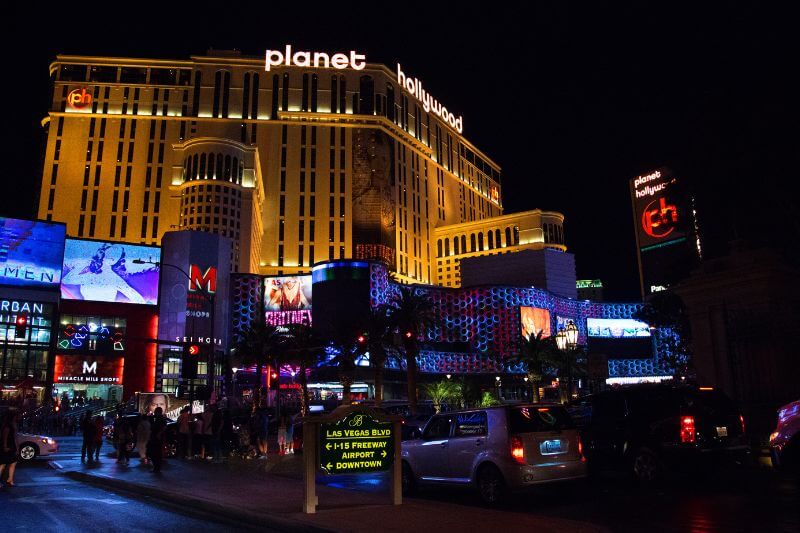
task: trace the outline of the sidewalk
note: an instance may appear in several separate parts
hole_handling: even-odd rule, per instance
[[[123,490],[244,523],[256,528],[268,528],[287,531],[404,531],[419,529],[447,531],[460,530],[533,530],[546,532],[585,531],[604,531],[600,527],[581,522],[418,499],[405,499],[402,506],[387,505],[388,493],[380,490],[384,480],[379,476],[370,477],[371,492],[317,485],[318,506],[316,515],[306,515],[301,512],[302,498],[301,455],[270,456],[268,460],[234,460],[219,464],[197,460],[188,462],[173,459],[166,462],[160,475],[151,473],[147,467],[140,466],[137,458],[127,467],[116,464],[115,459],[104,455],[99,465],[82,465],[79,458],[60,459],[52,464],[70,478],[113,489]],[[350,480],[345,479],[341,485],[348,485]]]

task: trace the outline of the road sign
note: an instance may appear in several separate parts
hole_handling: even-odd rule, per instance
[[[393,426],[392,422],[379,422],[366,412],[352,411],[338,421],[331,423],[321,423],[320,428],[320,467],[329,474],[363,473],[389,470],[393,464],[395,452]]]

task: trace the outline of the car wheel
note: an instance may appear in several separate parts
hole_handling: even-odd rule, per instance
[[[647,448],[639,448],[633,456],[632,465],[632,471],[637,481],[644,483],[652,483],[658,480],[661,474],[661,466],[656,454]]]
[[[480,495],[483,502],[489,505],[496,505],[505,499],[505,493],[506,489],[504,480],[500,471],[493,465],[485,465],[480,469],[477,479],[477,483]]]
[[[38,447],[34,444],[28,442],[21,445],[19,449],[19,454],[20,458],[24,461],[30,461],[34,459],[38,455],[39,451]]]
[[[401,476],[402,490],[403,495],[410,496],[414,494],[416,490],[416,481],[410,466],[407,462],[403,461],[402,464],[402,472]]]

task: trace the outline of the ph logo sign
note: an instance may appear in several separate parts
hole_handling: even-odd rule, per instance
[[[92,102],[92,96],[84,87],[79,89],[75,89],[69,92],[66,98],[66,100],[69,106],[74,109],[82,109],[91,104]]]

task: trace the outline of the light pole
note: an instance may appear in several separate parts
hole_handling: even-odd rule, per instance
[[[215,302],[214,295],[206,294],[202,289],[197,292],[210,304],[210,316],[211,326],[210,330],[211,342],[211,347],[207,362],[207,372],[206,370],[207,380],[212,393],[215,389],[215,365],[216,361],[215,354]],[[148,261],[140,259],[133,259],[133,264],[150,264],[164,266],[174,268],[186,277],[191,284],[191,276],[181,268],[173,264],[160,262]],[[192,316],[192,332],[194,333],[195,316]],[[194,396],[192,393],[190,401],[193,402]],[[192,392],[195,387],[191,387]]]
[[[558,348],[562,353],[564,360],[563,366],[567,373],[566,380],[567,391],[564,400],[568,401],[572,394],[572,382],[573,360],[578,342],[578,336],[579,332],[577,327],[572,320],[569,320],[565,328],[560,329],[556,335],[556,343]]]

